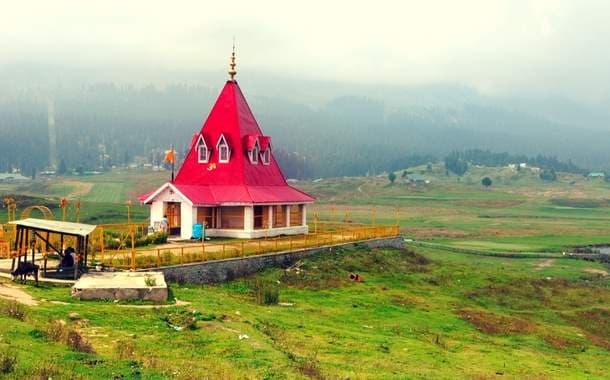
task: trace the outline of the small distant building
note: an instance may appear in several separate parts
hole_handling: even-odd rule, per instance
[[[590,172],[587,176],[588,179],[605,179],[605,173],[601,172]]]
[[[21,182],[30,181],[30,178],[24,176],[19,173],[0,173],[0,182],[4,183]]]
[[[207,236],[250,238],[308,233],[306,206],[314,201],[313,197],[289,185],[282,173],[273,155],[271,137],[263,134],[234,76],[234,58],[233,54],[230,76],[200,131],[193,136],[188,152],[173,181],[165,183],[152,193],[139,196],[142,202],[150,205],[150,223],[153,228],[167,221],[170,235],[189,240],[193,235],[194,224],[204,225]]]
[[[405,178],[405,183],[416,184],[426,184],[430,183],[430,181],[426,179],[423,175],[415,173],[411,174],[407,174]]]

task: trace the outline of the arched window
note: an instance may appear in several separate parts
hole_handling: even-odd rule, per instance
[[[254,145],[252,149],[249,153],[250,162],[253,164],[257,164],[260,152],[260,150],[258,140],[257,140]]]
[[[209,152],[206,146],[204,145],[200,145],[198,148],[198,162],[201,163],[207,163],[208,161],[208,156]]]
[[[202,135],[201,134],[197,142],[197,157],[198,163],[207,163],[209,160],[210,155],[210,151],[208,148]]]
[[[262,159],[262,163],[265,165],[269,165],[270,163],[270,147],[266,147],[268,148],[263,151],[262,152],[261,157]]]
[[[220,163],[228,163],[230,158],[230,154],[231,152],[224,135],[221,135],[217,145],[218,152],[219,156],[218,161]]]

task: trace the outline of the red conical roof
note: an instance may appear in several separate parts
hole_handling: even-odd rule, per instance
[[[269,164],[263,164],[262,157],[258,157],[258,163],[251,163],[248,152],[257,140],[261,150],[270,149],[270,136],[264,136],[236,81],[228,80],[215,103],[198,136],[194,138],[189,151],[172,184],[194,204],[253,203],[312,202],[314,198],[288,185],[271,151]],[[230,148],[230,157],[227,163],[220,163],[218,145],[222,135]],[[207,162],[199,162],[198,147],[201,143],[201,136],[211,153]],[[150,201],[156,192],[145,200]]]

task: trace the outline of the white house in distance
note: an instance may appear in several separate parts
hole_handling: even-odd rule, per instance
[[[313,197],[287,184],[285,179],[273,156],[271,138],[262,133],[235,79],[234,53],[228,79],[200,132],[194,135],[188,152],[173,181],[165,183],[153,192],[140,196],[141,202],[150,205],[150,226],[158,226],[165,216],[168,220],[170,235],[191,239],[194,224],[204,224],[207,236],[250,238],[307,233],[306,213],[308,205],[314,201]]]

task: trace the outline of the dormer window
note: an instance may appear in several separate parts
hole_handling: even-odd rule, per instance
[[[263,151],[262,152],[261,156],[262,162],[264,165],[269,165],[270,163],[270,147],[267,147],[267,149]]]
[[[258,141],[257,139],[252,149],[248,153],[250,160],[251,163],[253,164],[257,164],[260,152],[260,150]]]
[[[259,136],[258,140],[260,143],[261,160],[264,165],[269,165],[271,160],[271,138],[268,136]]]
[[[231,152],[224,135],[221,135],[217,145],[218,152],[219,156],[218,161],[220,163],[228,163],[229,161]]]
[[[206,144],[204,139],[202,135],[200,135],[199,139],[198,139],[196,147],[197,147],[197,155],[198,163],[208,163],[210,155],[210,151]]]

